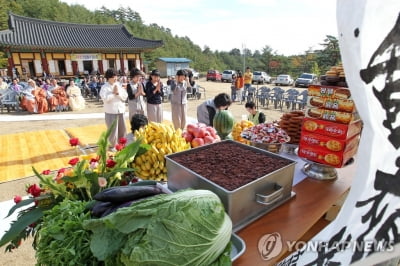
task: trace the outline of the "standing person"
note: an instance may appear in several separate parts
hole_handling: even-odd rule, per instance
[[[197,108],[197,118],[199,123],[203,123],[209,126],[213,126],[213,120],[215,115],[217,111],[222,110],[227,110],[228,108],[231,104],[232,103],[229,95],[225,93],[221,93],[217,95],[216,95],[214,99],[210,99],[204,102],[200,105]]]
[[[127,85],[128,102],[129,118],[130,122],[134,114],[139,114],[146,115],[146,108],[144,98],[145,94],[144,89],[144,85],[142,82],[142,78],[145,74],[143,72],[136,68],[135,68],[130,71],[131,80]]]
[[[85,109],[85,101],[81,93],[81,89],[75,85],[75,82],[72,78],[69,82],[69,85],[66,92],[69,98],[69,105],[72,111]]]
[[[238,75],[235,81],[235,86],[237,93],[237,98],[239,102],[240,100],[240,104],[242,104],[243,96],[244,79],[240,70],[238,73]]]
[[[147,112],[149,121],[154,122],[160,123],[163,121],[162,98],[163,100],[163,85],[160,79],[160,75],[159,70],[155,69],[150,73],[150,78],[145,87],[145,92],[147,100]]]
[[[246,94],[251,86],[252,85],[253,73],[251,71],[250,67],[246,67],[246,72],[244,74],[244,89],[242,97],[242,101],[245,101]]]
[[[254,123],[254,125],[257,125],[265,122],[266,120],[265,114],[257,110],[254,102],[247,102],[245,105],[245,107],[249,114],[248,116],[248,120]]]
[[[126,90],[122,88],[121,84],[117,80],[117,75],[113,69],[108,69],[105,74],[106,82],[101,88],[100,92],[100,96],[103,101],[104,105],[105,117],[105,122],[108,130],[116,120],[116,124],[109,137],[110,147],[108,148],[112,151],[116,151],[115,146],[120,138],[125,137],[126,133],[126,127],[124,119],[125,107],[125,102],[128,96],[128,94]]]
[[[235,102],[237,98],[236,82],[237,77],[236,74],[232,74],[231,90],[231,98],[232,102]]]
[[[188,85],[187,74],[185,70],[178,70],[176,74],[177,80],[171,84],[171,105],[172,121],[175,129],[181,128],[183,130],[186,124],[187,108],[187,93]]]

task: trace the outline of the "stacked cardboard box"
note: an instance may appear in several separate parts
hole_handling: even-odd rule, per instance
[[[357,113],[355,105],[348,88],[334,86],[316,85],[310,85],[308,89],[308,101],[305,120],[303,120],[298,155],[309,160],[339,168],[344,166],[348,160],[354,156],[357,152],[362,123]]]

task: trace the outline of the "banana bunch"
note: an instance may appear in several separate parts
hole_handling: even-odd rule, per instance
[[[246,120],[241,120],[243,121],[237,122],[235,123],[233,127],[232,134],[233,140],[237,141],[242,143],[249,144],[249,141],[241,137],[241,134],[243,130],[248,128],[254,126],[254,123],[250,121]]]
[[[132,166],[136,169],[136,175],[142,179],[146,180],[167,181],[167,173],[165,155],[171,154],[177,152],[186,150],[190,148],[190,143],[188,144],[182,136],[182,132],[180,129],[176,130],[170,125],[160,123],[150,122],[145,128],[141,128],[134,133],[136,138],[143,137],[143,142],[151,145],[151,149],[139,156],[136,156]]]

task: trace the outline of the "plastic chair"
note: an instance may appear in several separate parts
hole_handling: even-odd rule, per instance
[[[259,89],[256,97],[260,103],[263,107],[265,106],[266,104],[268,108],[269,102],[270,93],[271,89],[265,86],[264,86]]]
[[[246,95],[247,102],[255,102],[256,94],[256,88],[254,87],[250,87],[247,92],[247,97]]]
[[[308,90],[306,90],[308,89],[304,90],[296,97],[295,104],[297,104],[300,110],[305,108],[306,104],[307,106],[308,94]]]
[[[287,109],[290,109],[291,106],[293,111],[294,110],[296,109],[296,105],[295,101],[296,101],[298,94],[299,96],[299,91],[296,91],[298,90],[292,88],[292,89],[287,90],[285,94],[284,95],[283,101],[286,105]]]
[[[284,92],[285,92],[282,88],[278,87],[275,87],[271,90],[274,92],[270,94],[270,99],[274,104],[274,108],[277,109],[279,107],[281,110],[282,111],[283,102],[282,101]]]
[[[9,89],[4,93],[4,94],[0,96],[0,105],[1,113],[3,113],[3,109],[4,107],[7,108],[7,112],[10,112],[10,109],[14,109],[18,111],[19,111],[19,107],[18,94],[16,91]]]

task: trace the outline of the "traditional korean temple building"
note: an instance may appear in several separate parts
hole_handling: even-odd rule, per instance
[[[117,71],[127,73],[131,68],[136,67],[143,70],[143,53],[153,50],[163,45],[162,40],[147,40],[132,36],[124,25],[120,24],[109,25],[87,24],[81,24],[51,21],[25,17],[9,13],[9,30],[0,31],[0,50],[4,51],[8,59],[8,76],[17,76],[24,78],[38,77],[50,74],[59,77],[72,77],[72,76],[98,73],[102,74],[109,68],[113,68]]]

